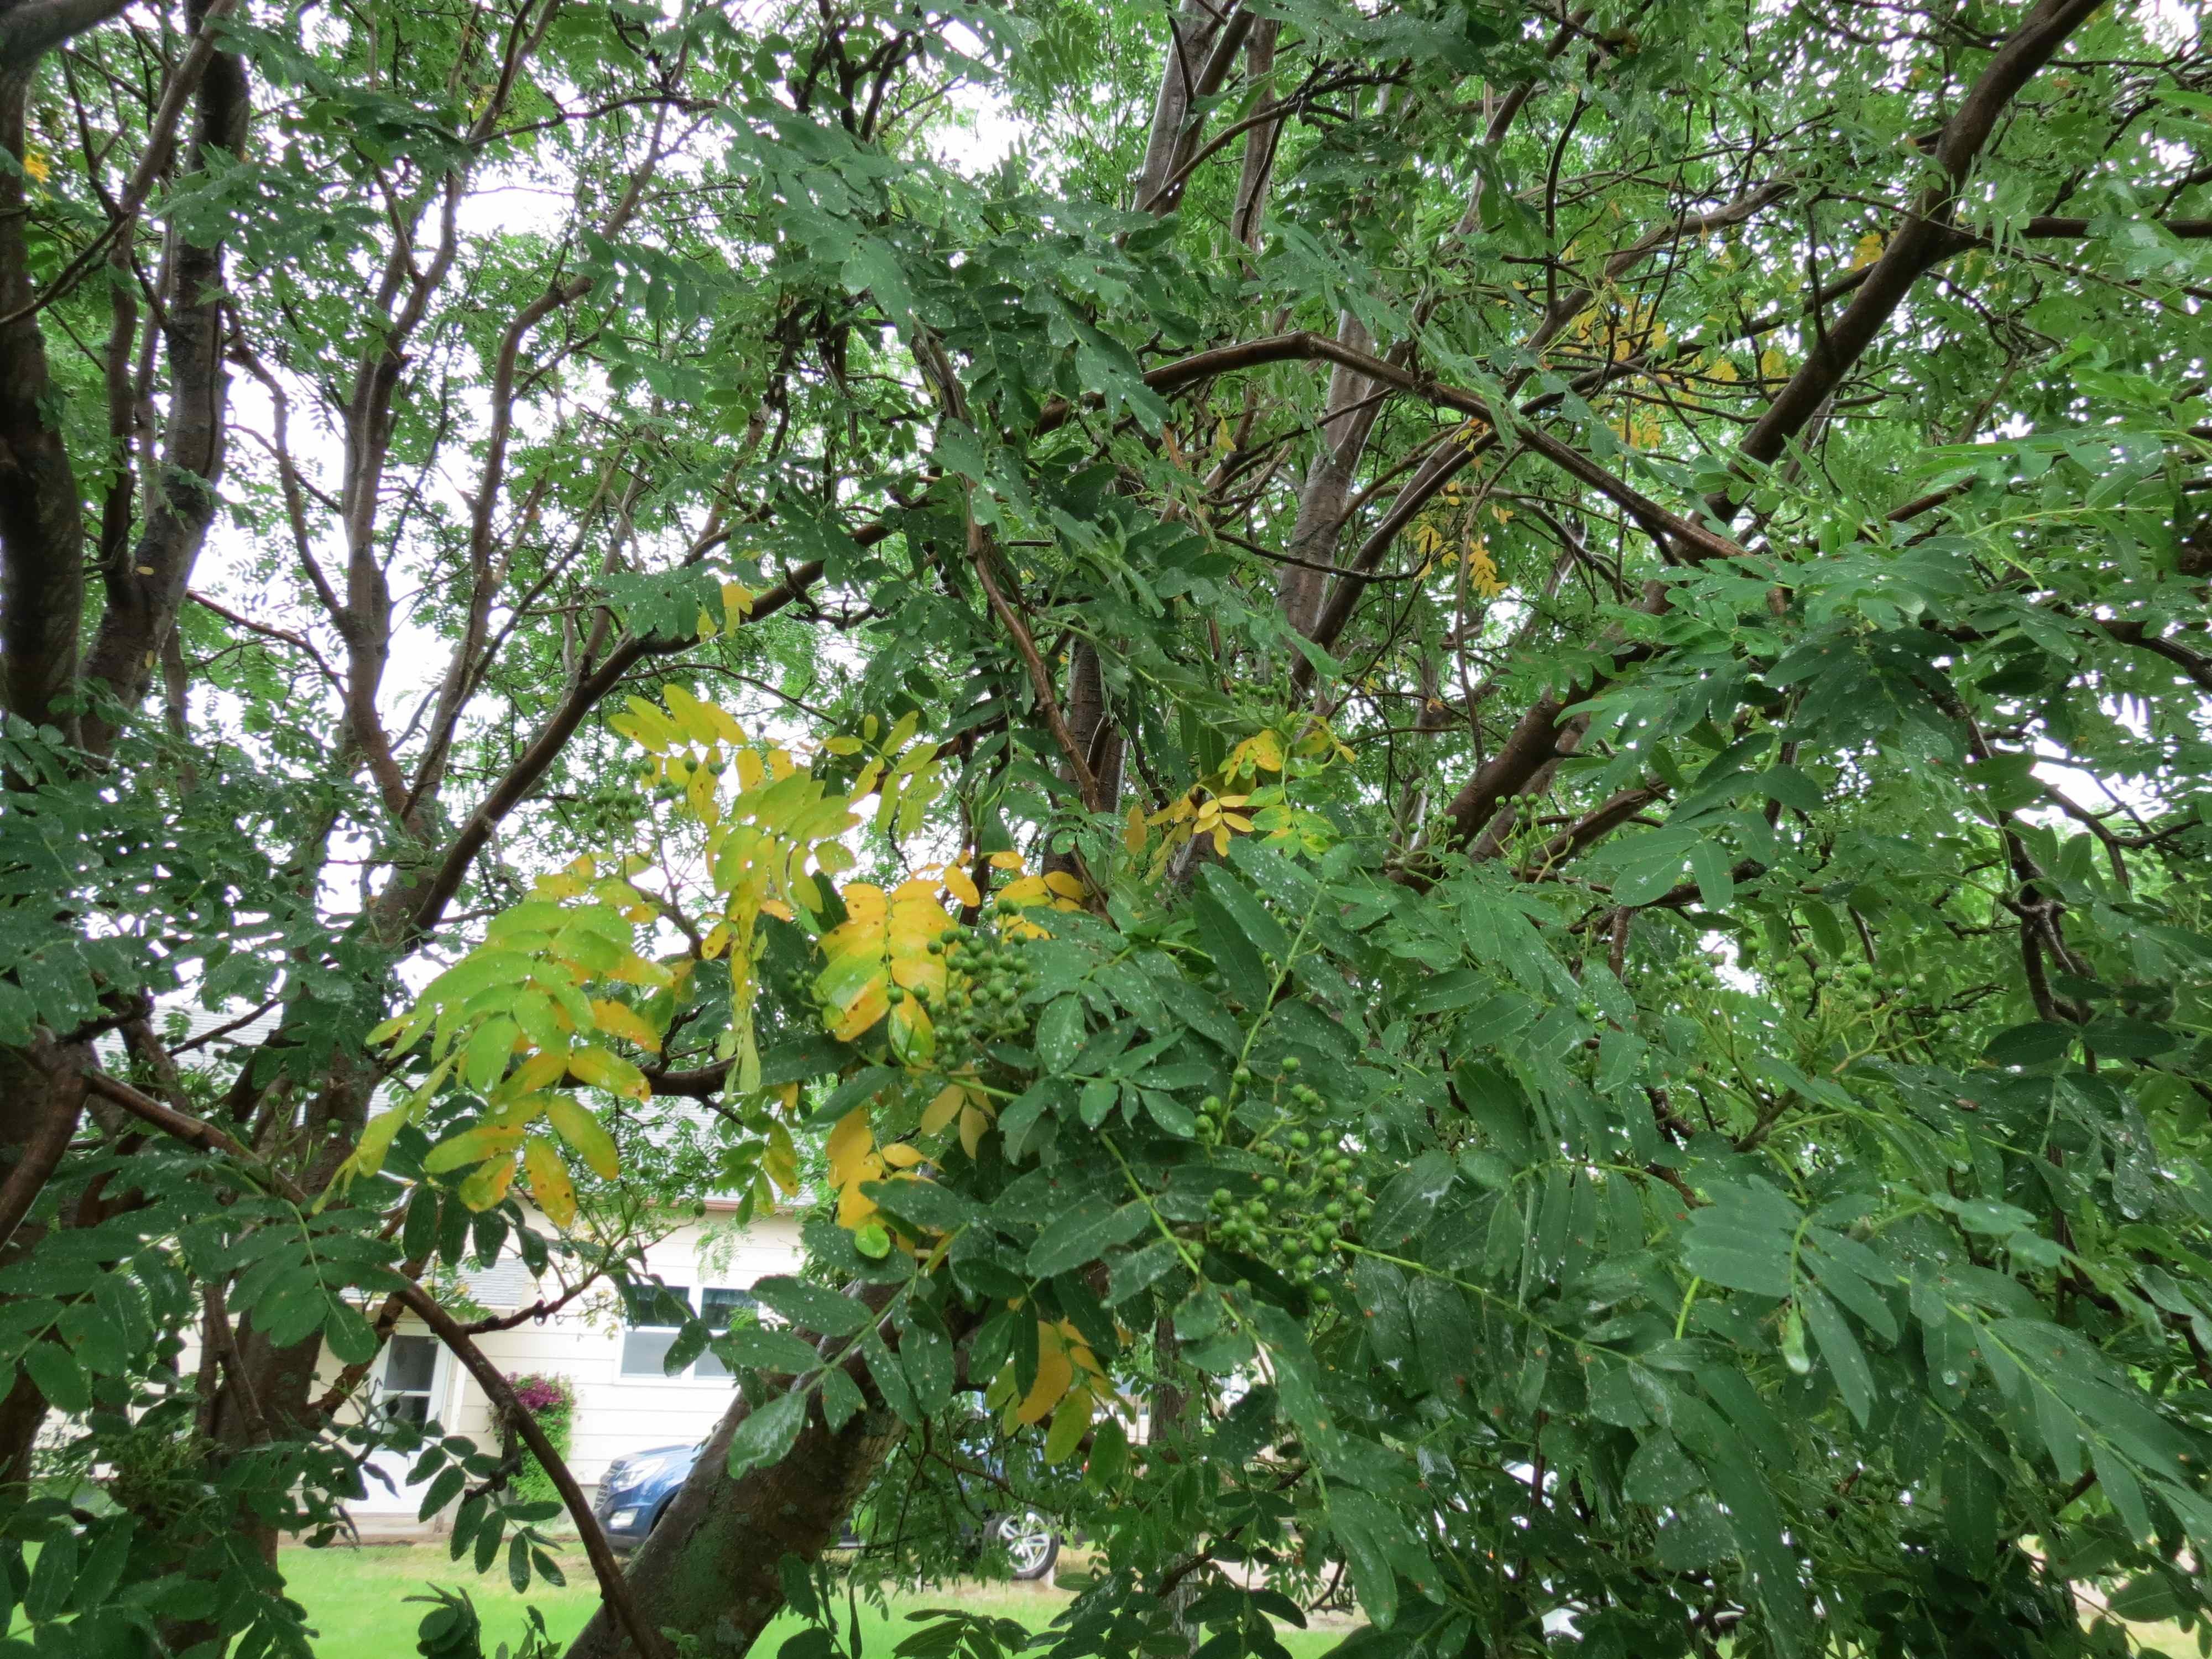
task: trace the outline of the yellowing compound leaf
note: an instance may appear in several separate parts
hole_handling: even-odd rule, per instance
[[[650,1052],[658,1053],[660,1046],[659,1034],[644,1017],[629,1005],[609,999],[594,999],[590,1004],[596,1024],[601,1031],[629,1041]]]
[[[1074,1380],[1075,1370],[1060,1333],[1055,1327],[1039,1322],[1039,1364],[1036,1381],[1015,1412],[1018,1422],[1030,1426],[1044,1419],[1068,1391]]]
[[[933,1100],[924,1114],[920,1127],[923,1134],[934,1134],[941,1132],[952,1122],[960,1111],[966,1097],[964,1090],[957,1084],[945,1085]]]
[[[553,1143],[543,1136],[532,1135],[525,1143],[523,1161],[529,1188],[536,1205],[556,1227],[565,1231],[573,1224],[578,1212],[574,1185]]]
[[[471,1210],[481,1212],[493,1207],[503,1200],[513,1182],[517,1167],[511,1157],[482,1164],[460,1187],[459,1194],[466,1206]]]
[[[561,1138],[603,1179],[613,1179],[620,1171],[619,1156],[611,1136],[592,1112],[571,1096],[554,1095],[545,1102],[545,1115]]]
[[[447,1138],[432,1148],[423,1159],[423,1170],[429,1174],[445,1173],[495,1157],[511,1154],[522,1142],[526,1131],[520,1124],[484,1123]]]
[[[773,1182],[787,1197],[795,1197],[800,1189],[797,1152],[787,1127],[781,1121],[771,1122],[768,1135],[768,1145],[762,1157],[762,1167]]]
[[[588,1085],[640,1100],[648,1099],[651,1091],[642,1073],[629,1062],[599,1047],[590,1046],[572,1050],[567,1060],[568,1073]]]
[[[1054,1411],[1043,1449],[1044,1461],[1048,1466],[1064,1463],[1074,1454],[1090,1427],[1095,1413],[1096,1401],[1088,1389],[1071,1389]]]

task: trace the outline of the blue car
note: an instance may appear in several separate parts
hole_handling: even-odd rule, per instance
[[[593,1509],[611,1547],[619,1553],[635,1548],[652,1532],[690,1475],[702,1449],[701,1443],[661,1447],[636,1453],[612,1462],[602,1476]],[[1062,1539],[1050,1519],[1036,1510],[1024,1509],[1015,1512],[987,1512],[981,1536],[1006,1551],[1015,1578],[1028,1581],[1043,1579],[1053,1571]],[[848,1532],[843,1544],[857,1547],[863,1540]]]

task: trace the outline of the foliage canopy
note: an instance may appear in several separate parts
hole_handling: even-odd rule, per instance
[[[522,1431],[588,1542],[608,1600],[573,1655],[737,1650],[787,1603],[814,1620],[798,1653],[842,1650],[826,1551],[859,1503],[874,1571],[945,1571],[958,1528],[957,1441],[988,1410],[1017,1494],[1093,1540],[1096,1577],[1041,1644],[1054,1655],[1279,1653],[1269,1618],[1356,1599],[1362,1653],[2069,1655],[2126,1650],[2074,1586],[2102,1583],[2121,1616],[2197,1618],[2212,1529],[2212,960],[2205,331],[2212,67],[2185,7],[1389,3],[562,5],[0,0],[0,1143],[1,1552],[30,1651],[311,1652],[274,1563],[280,1531],[333,1537],[373,1451],[407,1452],[478,1571],[557,1574],[535,1502],[495,1451],[355,1410],[382,1340],[419,1318],[494,1392],[457,1274],[515,1250],[559,1307],[609,1287],[682,1323],[672,1369],[714,1346],[742,1384],[677,1515],[620,1574],[551,1444]],[[755,1287],[775,1320],[717,1333],[644,1275],[642,1243],[713,1193],[807,1209],[808,1272]],[[1004,1629],[948,1613],[902,1651],[997,1653]],[[448,1599],[436,1638],[467,1648],[474,1615]]]

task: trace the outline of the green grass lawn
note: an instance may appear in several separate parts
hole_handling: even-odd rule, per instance
[[[416,1650],[415,1631],[429,1604],[407,1601],[429,1584],[467,1589],[483,1620],[488,1655],[502,1641],[514,1644],[523,1631],[525,1602],[537,1605],[554,1638],[564,1641],[579,1631],[599,1601],[589,1569],[580,1554],[561,1558],[569,1583],[561,1589],[534,1583],[526,1597],[513,1592],[501,1565],[479,1579],[465,1562],[453,1562],[441,1545],[285,1549],[281,1562],[292,1595],[307,1610],[311,1626],[321,1632],[314,1648],[319,1659],[401,1659]],[[914,1595],[894,1595],[889,1620],[862,1604],[861,1629],[866,1653],[886,1656],[915,1628],[904,1616],[919,1608],[951,1605],[1020,1620],[1033,1628],[1046,1625],[1071,1598],[1052,1588],[965,1583]],[[1342,1639],[1343,1631],[1284,1632],[1285,1644],[1297,1659],[1314,1659]],[[769,1627],[752,1652],[768,1659],[799,1624],[787,1618]]]

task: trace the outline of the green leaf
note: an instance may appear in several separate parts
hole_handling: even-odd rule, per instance
[[[1723,911],[1734,902],[1735,893],[1731,857],[1725,848],[1711,841],[1702,841],[1690,849],[1688,856],[1690,869],[1698,887],[1702,901],[1709,910]]]
[[[833,1431],[839,1431],[865,1407],[865,1399],[858,1386],[842,1367],[833,1367],[824,1374],[822,1394],[825,1419]]]
[[[1200,945],[1212,959],[1227,990],[1249,1010],[1258,1011],[1266,1007],[1274,981],[1260,954],[1243,932],[1237,921],[1209,890],[1194,891],[1189,902]]]
[[[819,1356],[812,1346],[786,1331],[760,1325],[732,1329],[715,1336],[708,1346],[731,1369],[757,1370],[774,1374],[795,1375],[811,1371],[819,1364]]]
[[[1705,1475],[1683,1451],[1671,1433],[1660,1429],[1640,1442],[1623,1475],[1622,1492],[1632,1501],[1656,1509],[1666,1507],[1705,1487]]]
[[[1832,1302],[1820,1290],[1808,1284],[1798,1288],[1798,1301],[1807,1325],[1831,1371],[1846,1406],[1863,1429],[1867,1425],[1874,1401],[1874,1378],[1865,1354]]]
[[[21,1364],[51,1407],[64,1415],[76,1415],[88,1410],[93,1401],[89,1375],[73,1354],[56,1345],[42,1341],[34,1343],[23,1353]]]
[[[737,1425],[730,1441],[725,1465],[730,1479],[738,1480],[757,1469],[778,1462],[791,1449],[805,1420],[807,1400],[804,1395],[787,1393],[748,1413]]]
[[[1374,1213],[1363,1230],[1370,1242],[1379,1248],[1392,1249],[1428,1229],[1455,1177],[1451,1159],[1442,1151],[1431,1151],[1419,1156],[1386,1186],[1376,1201]]]
[[[441,1512],[460,1493],[466,1483],[466,1474],[459,1465],[448,1465],[433,1479],[425,1492],[418,1511],[418,1522],[426,1522]]]
[[[2078,1028],[2045,1021],[2035,1021],[2009,1028],[1990,1040],[1984,1050],[1984,1058],[1999,1066],[2028,1067],[2048,1064],[2065,1059],[2078,1033]]]
[[[1085,1013],[1080,999],[1072,994],[1054,999],[1039,1019],[1034,1047],[1038,1056],[1048,1071],[1055,1074],[1065,1073],[1082,1048],[1086,1036]]]
[[[1456,1285],[1430,1275],[1416,1274],[1408,1285],[1407,1304],[1421,1377],[1431,1392],[1449,1398],[1463,1394],[1476,1364],[1473,1321],[1465,1297]]]
[[[775,1275],[757,1281],[751,1292],[768,1306],[800,1328],[834,1337],[849,1336],[873,1322],[874,1316],[863,1302],[789,1276]]]
[[[58,1618],[66,1609],[77,1577],[80,1545],[75,1531],[64,1529],[49,1537],[40,1549],[37,1561],[33,1565],[22,1600],[22,1610],[32,1621],[43,1624]]]
[[[1096,1200],[1082,1201],[1045,1228],[1030,1250],[1025,1265],[1030,1275],[1040,1279],[1050,1278],[1096,1261],[1114,1246],[1128,1242],[1153,1226],[1150,1206],[1135,1201],[1115,1208]]]

